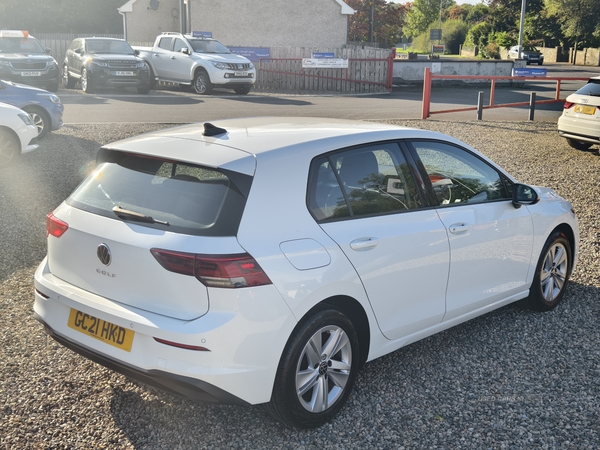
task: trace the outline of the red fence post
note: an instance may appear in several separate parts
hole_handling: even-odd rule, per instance
[[[390,53],[390,55],[388,58],[388,86],[387,86],[390,92],[392,92],[393,88],[393,63],[395,55],[395,48],[394,51]]]
[[[422,107],[422,114],[421,119],[426,119],[429,117],[430,113],[431,86],[431,81],[432,81],[430,68],[426,67],[424,70],[423,94]]]

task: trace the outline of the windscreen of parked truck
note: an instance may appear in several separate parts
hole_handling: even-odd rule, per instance
[[[188,39],[193,48],[194,52],[200,53],[223,54],[230,54],[231,52],[229,49],[218,41],[214,40],[194,39]]]

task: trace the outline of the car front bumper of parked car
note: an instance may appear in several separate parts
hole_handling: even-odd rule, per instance
[[[131,87],[144,88],[150,86],[150,72],[148,66],[131,68],[116,69],[112,67],[105,66],[94,63],[89,63],[86,68],[88,72],[88,78],[94,87]]]

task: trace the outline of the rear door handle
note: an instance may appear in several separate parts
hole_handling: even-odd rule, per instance
[[[455,234],[460,234],[465,233],[470,230],[470,225],[465,223],[457,223],[450,225],[449,229],[450,233]]]
[[[374,248],[378,245],[379,241],[377,238],[371,237],[361,238],[353,240],[350,244],[350,246],[353,250],[360,251],[368,250]]]

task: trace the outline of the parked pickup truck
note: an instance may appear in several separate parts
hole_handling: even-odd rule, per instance
[[[229,88],[240,94],[247,94],[251,89],[256,79],[256,71],[252,63],[246,58],[240,55],[233,54],[225,45],[214,39],[173,32],[166,32],[157,36],[153,47],[132,47],[139,52],[139,56],[147,62],[152,71],[152,75],[155,81],[171,82],[184,86],[192,86],[197,94],[211,94],[213,87]]]

